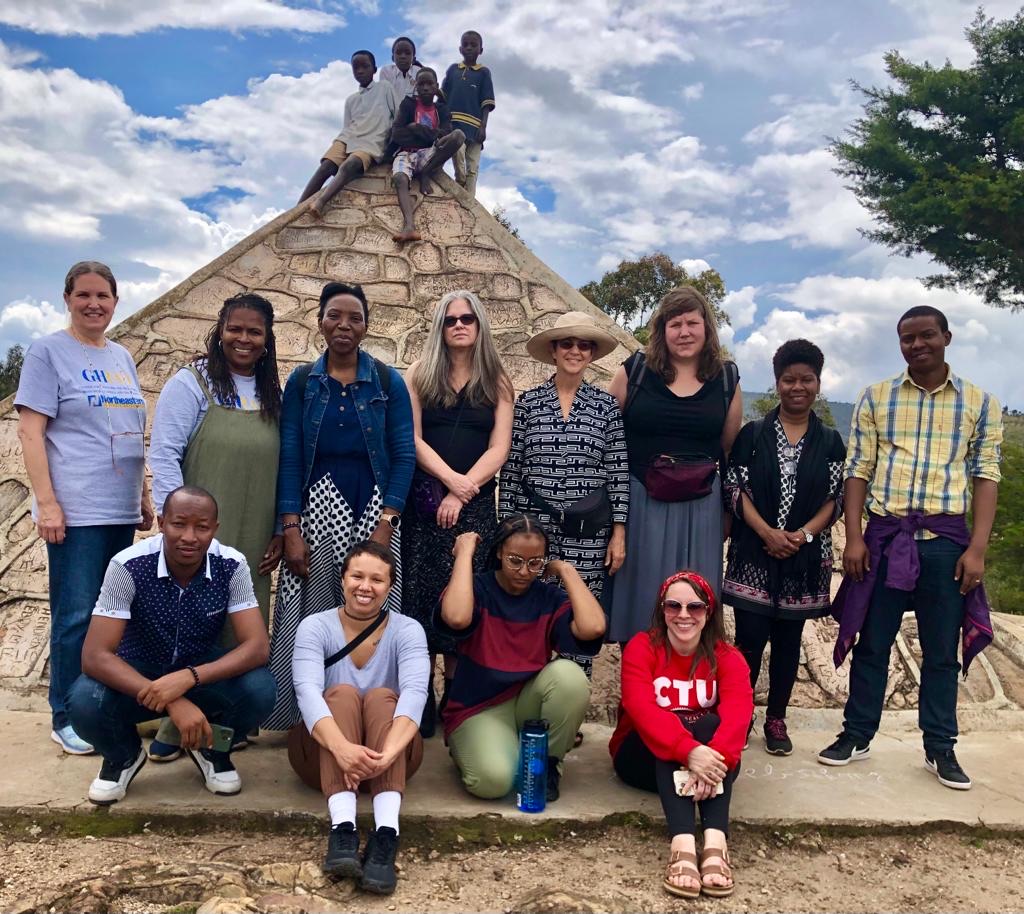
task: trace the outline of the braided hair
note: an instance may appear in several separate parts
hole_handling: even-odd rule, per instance
[[[277,421],[281,413],[282,390],[278,373],[276,354],[276,343],[273,327],[274,316],[272,304],[265,298],[253,293],[241,293],[225,300],[216,322],[206,338],[206,354],[193,360],[193,365],[205,361],[205,369],[215,398],[222,404],[233,406],[238,395],[227,360],[221,346],[223,329],[230,315],[237,310],[252,310],[263,316],[266,334],[265,351],[256,363],[254,372],[262,419],[269,421]]]

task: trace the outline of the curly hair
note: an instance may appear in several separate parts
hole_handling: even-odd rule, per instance
[[[366,554],[374,557],[385,563],[389,568],[390,583],[394,584],[397,574],[397,565],[395,557],[390,548],[371,540],[364,540],[353,545],[343,559],[340,575],[344,577],[352,560],[360,555]]]
[[[824,363],[824,355],[819,347],[806,339],[799,338],[787,341],[778,348],[773,357],[773,371],[777,382],[788,367],[797,364],[806,365],[812,369],[816,376],[820,379]]]
[[[225,300],[214,326],[206,338],[206,353],[193,359],[193,364],[204,362],[214,396],[222,404],[232,407],[238,395],[228,362],[223,352],[222,343],[223,330],[231,314],[238,310],[251,310],[261,315],[264,321],[266,338],[264,354],[257,360],[254,370],[257,391],[260,401],[260,416],[267,421],[277,421],[281,413],[282,393],[276,357],[276,342],[273,327],[274,316],[272,304],[265,298],[255,293],[241,293]]]
[[[676,373],[671,361],[665,340],[665,325],[672,319],[681,314],[699,311],[704,321],[705,339],[698,363],[697,374],[699,380],[707,381],[717,376],[723,369],[723,357],[713,310],[703,295],[693,286],[685,285],[673,289],[664,295],[650,322],[650,338],[644,351],[648,369],[656,373],[669,385],[674,381]]]

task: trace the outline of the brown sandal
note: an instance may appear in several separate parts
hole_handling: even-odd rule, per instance
[[[701,892],[706,895],[720,898],[730,896],[734,891],[735,886],[732,877],[728,849],[704,848],[701,853],[700,862]],[[730,881],[725,885],[707,884],[703,878],[708,875],[720,875],[725,877]],[[706,863],[707,860],[716,860],[721,862]]]
[[[663,887],[667,892],[676,896],[688,899],[697,899],[701,892],[701,887],[684,887],[677,885],[670,881],[671,877],[689,876],[701,884],[701,873],[698,871],[696,853],[687,851],[672,851],[663,882]]]

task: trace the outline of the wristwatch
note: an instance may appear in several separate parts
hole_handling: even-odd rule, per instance
[[[393,530],[399,530],[401,523],[401,515],[396,513],[397,514],[386,514],[382,515],[382,520],[386,522]]]
[[[809,544],[813,542],[814,536],[808,531],[803,527],[799,527],[799,531],[803,533],[805,539],[805,543]]]

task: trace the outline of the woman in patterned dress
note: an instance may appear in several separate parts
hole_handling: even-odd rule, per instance
[[[836,429],[825,427],[811,408],[819,392],[824,357],[819,347],[804,339],[785,342],[774,355],[773,364],[780,404],[762,419],[745,424],[735,441],[725,481],[725,498],[734,517],[722,598],[733,607],[736,621],[736,642],[749,664],[752,688],[758,679],[764,647],[770,642],[769,691],[764,729],[766,752],[788,756],[793,750],[784,719],[797,672],[804,621],[829,614],[833,557],[830,528],[842,513],[842,479],[846,448]]]
[[[326,351],[314,363],[296,368],[286,382],[281,413],[281,448],[278,479],[278,511],[284,531],[284,566],[280,575],[272,624],[270,666],[278,685],[277,704],[262,726],[271,730],[288,729],[300,719],[290,675],[295,632],[302,618],[342,605],[341,570],[343,559],[354,544],[369,539],[390,547],[397,560],[400,554],[399,526],[415,463],[411,405],[405,384],[396,369],[381,363],[360,348],[368,326],[368,304],[362,288],[331,281],[321,291],[317,326],[326,343]],[[401,570],[398,564],[387,607],[401,609]]]
[[[509,454],[514,390],[505,372],[492,339],[487,313],[474,293],[462,290],[446,294],[435,310],[421,359],[411,365],[407,373],[415,431],[417,469],[405,514],[403,611],[424,625],[432,660],[439,653],[444,654],[446,684],[454,674],[455,639],[437,632],[433,624],[434,611],[452,573],[454,540],[462,533],[476,532],[486,543],[496,531],[495,476]],[[436,708],[431,687],[421,727],[423,737],[434,735]]]
[[[515,405],[511,451],[501,474],[499,513],[501,517],[525,513],[535,515],[551,534],[552,555],[573,565],[596,598],[600,599],[606,575],[615,575],[625,559],[625,527],[629,504],[628,462],[621,413],[613,396],[587,382],[584,377],[588,365],[612,352],[618,343],[586,312],[568,312],[559,317],[552,328],[533,335],[526,347],[536,360],[555,366],[555,373],[548,381],[522,394]],[[583,530],[567,531],[559,512],[604,488],[607,493],[607,509],[603,517]],[[571,657],[590,675],[592,657]]]

